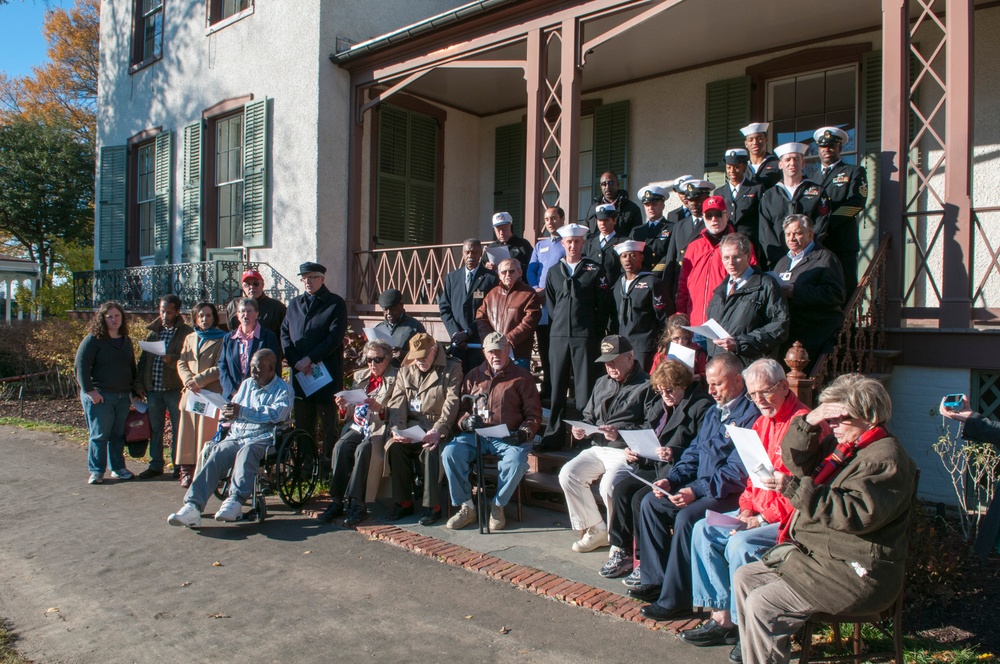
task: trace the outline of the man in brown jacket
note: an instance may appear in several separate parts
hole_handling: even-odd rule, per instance
[[[420,520],[421,525],[430,525],[441,518],[440,489],[441,459],[440,444],[446,441],[452,433],[459,410],[460,390],[463,376],[460,363],[447,357],[443,349],[428,333],[418,333],[411,338],[406,359],[397,374],[396,383],[388,403],[389,414],[388,421],[392,441],[386,451],[391,477],[392,494],[395,505],[387,520],[394,521],[413,514],[414,461],[419,460],[423,467],[423,499],[424,513]],[[400,433],[417,426],[425,433],[421,436]]]
[[[475,321],[478,329],[480,338],[485,339],[490,333],[495,331],[504,335],[513,351],[515,364],[529,370],[534,334],[541,316],[541,296],[522,280],[522,269],[518,260],[510,257],[500,262],[498,271],[500,286],[489,291],[477,312]]]
[[[505,525],[504,506],[509,502],[528,467],[527,461],[528,449],[522,445],[532,440],[541,422],[541,403],[530,371],[515,365],[511,359],[509,343],[501,333],[493,332],[485,338],[483,348],[487,358],[486,362],[472,370],[463,382],[462,391],[465,413],[460,420],[461,433],[443,450],[442,460],[448,480],[451,502],[460,509],[446,524],[449,529],[460,529],[478,520],[471,498],[470,468],[477,457],[477,439],[485,452],[499,456],[497,492],[490,511],[489,526],[491,530],[501,530]],[[507,427],[508,435],[476,435],[476,430],[500,425]]]
[[[149,467],[138,475],[138,479],[150,479],[162,475],[164,466],[163,451],[163,439],[165,424],[165,417],[169,415],[172,428],[171,453],[171,464],[176,460],[176,437],[180,422],[179,405],[183,384],[176,369],[185,338],[194,330],[183,321],[180,311],[182,302],[177,295],[169,294],[159,298],[159,317],[145,327],[148,331],[144,341],[153,342],[164,341],[165,355],[157,355],[144,350],[139,358],[134,391],[146,399],[150,421]],[[174,480],[179,478],[179,468],[174,464]]]

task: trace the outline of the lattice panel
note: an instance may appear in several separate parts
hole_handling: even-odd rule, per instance
[[[543,208],[549,206],[544,196],[555,191],[556,199],[561,199],[559,186],[563,161],[563,152],[560,140],[563,112],[561,99],[563,83],[560,62],[560,55],[562,43],[561,32],[554,30],[546,34],[545,46],[543,56],[546,63],[545,90],[545,98],[543,104],[543,137],[542,182],[540,203]]]
[[[1000,420],[1000,373],[980,371],[975,370],[972,376],[972,392],[969,397],[972,409],[981,413],[986,417]]]
[[[943,264],[944,228],[941,214],[913,214],[904,216],[904,280],[905,288],[903,296],[904,307],[938,307],[941,299],[941,286],[943,275]]]
[[[973,249],[971,277],[973,307],[984,308],[1000,308],[1000,210],[992,209],[983,211],[973,211]]]

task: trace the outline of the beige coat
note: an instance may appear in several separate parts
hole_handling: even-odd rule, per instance
[[[185,338],[177,364],[177,372],[183,385],[192,380],[202,389],[218,393],[222,392],[217,364],[222,348],[222,338],[204,341],[199,352],[197,333],[191,333]],[[210,418],[187,411],[185,408],[190,390],[184,387],[180,403],[180,421],[178,426],[176,461],[177,465],[196,465],[205,442],[213,437],[218,427],[218,418]]]
[[[374,502],[378,496],[381,479],[389,476],[389,469],[385,458],[386,440],[386,424],[377,413],[371,413],[371,436],[372,454],[366,486],[365,502]],[[385,406],[388,414],[388,403],[396,383],[398,369],[389,365],[383,376],[383,383],[374,393],[369,396]],[[365,366],[355,371],[353,378],[352,389],[366,389],[372,371]],[[349,405],[345,415],[345,426],[350,426],[352,422],[354,407]]]

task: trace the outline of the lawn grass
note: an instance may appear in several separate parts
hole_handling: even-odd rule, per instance
[[[995,654],[982,652],[978,646],[957,646],[937,642],[931,639],[913,635],[903,635],[904,661],[908,664],[968,664],[1000,661]],[[870,624],[863,624],[862,629],[862,637],[865,652],[885,652],[893,650],[891,639]],[[833,654],[832,633],[830,627],[819,632],[813,646],[815,653]],[[840,629],[844,651],[849,652],[851,637],[853,633],[853,625],[843,624]]]
[[[15,649],[14,645],[17,639],[16,635],[11,630],[10,622],[4,619],[0,619],[0,664],[31,664],[30,661],[21,656]]]
[[[87,443],[88,439],[88,434],[87,430],[83,428],[17,417],[0,417],[0,425],[13,426],[25,429],[54,433],[62,435],[78,443]]]

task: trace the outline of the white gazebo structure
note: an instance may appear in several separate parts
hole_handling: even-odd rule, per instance
[[[6,298],[6,306],[4,314],[4,320],[9,323],[12,317],[12,305],[15,292],[21,288],[29,288],[33,296],[37,291],[40,274],[38,263],[27,259],[3,256],[0,259],[0,282],[3,286]],[[24,312],[19,309],[17,318],[22,320]]]

